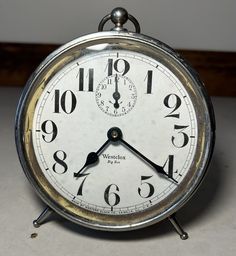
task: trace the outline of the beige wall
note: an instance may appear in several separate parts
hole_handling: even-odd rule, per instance
[[[55,43],[63,43],[81,35],[87,33],[96,32],[98,23],[103,16],[108,13],[115,7],[122,6],[128,9],[128,11],[138,19],[141,25],[142,33],[150,35],[159,39],[176,48],[236,51],[236,0],[141,0],[116,0],[54,0],[0,0],[0,41],[9,42],[32,42]]]

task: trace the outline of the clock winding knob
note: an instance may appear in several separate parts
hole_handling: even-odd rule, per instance
[[[111,29],[113,30],[116,31],[128,31],[123,26],[129,19],[133,24],[135,28],[136,33],[140,33],[140,27],[139,23],[136,18],[127,12],[127,10],[121,7],[116,7],[118,8],[113,9],[111,13],[103,17],[103,18],[100,22],[98,27],[98,31],[103,31],[104,26],[107,21],[111,20],[115,25],[115,27]]]
[[[123,25],[127,22],[128,18],[128,13],[125,9],[121,7],[116,7],[118,8],[113,9],[111,13],[111,21],[116,25],[115,30],[123,30]]]

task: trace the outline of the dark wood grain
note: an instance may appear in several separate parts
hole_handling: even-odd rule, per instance
[[[0,57],[1,61],[0,72],[0,86],[23,86],[26,82],[30,75],[45,57],[59,46],[55,45],[30,44],[1,43],[0,43]]]
[[[221,96],[236,96],[236,52],[224,52],[202,51],[178,50],[183,57],[196,69],[205,84],[210,95]],[[60,45],[46,44],[27,44],[5,43],[0,43],[0,56],[1,60],[0,73],[0,86],[24,86],[24,85],[32,72],[46,56],[58,47]]]
[[[197,51],[179,50],[180,54],[187,60],[189,61],[194,68],[199,74],[201,78],[205,84],[210,95],[221,96],[236,96],[236,52]]]

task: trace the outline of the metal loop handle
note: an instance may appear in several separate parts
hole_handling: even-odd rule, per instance
[[[104,26],[107,21],[111,20],[115,25],[115,27],[110,30],[121,31],[128,31],[123,26],[129,19],[133,24],[135,28],[135,32],[138,33],[140,33],[140,27],[139,23],[135,17],[128,13],[125,9],[121,7],[116,7],[118,8],[113,9],[111,13],[103,17],[103,18],[100,22],[98,27],[98,31],[103,31]]]

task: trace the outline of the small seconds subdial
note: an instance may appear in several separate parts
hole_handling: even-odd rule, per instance
[[[128,77],[117,74],[115,74],[105,78],[101,81],[97,87],[95,96],[98,107],[105,113],[111,116],[121,116],[127,114],[135,105],[137,98],[137,91],[135,86],[131,80]]]

